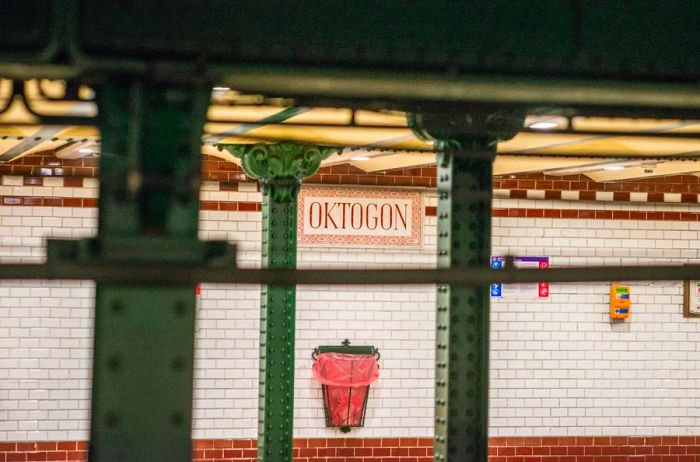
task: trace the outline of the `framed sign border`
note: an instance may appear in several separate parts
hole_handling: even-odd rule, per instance
[[[356,187],[341,186],[335,187],[309,185],[301,188],[298,198],[297,223],[298,245],[303,246],[332,247],[353,247],[358,248],[367,247],[376,248],[421,249],[424,244],[423,235],[424,203],[423,191],[416,189],[394,188]],[[325,235],[305,233],[304,223],[304,199],[309,196],[330,197],[346,197],[388,199],[394,198],[412,201],[412,210],[411,214],[412,232],[410,237],[403,236],[341,235]]]
[[[690,302],[691,286],[697,281],[693,280],[683,280],[683,316],[686,318],[700,318],[700,314],[692,313],[690,311]]]

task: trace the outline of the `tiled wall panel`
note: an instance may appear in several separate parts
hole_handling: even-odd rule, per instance
[[[700,339],[699,320],[681,317],[681,283],[635,283],[632,287],[632,318],[624,324],[611,324],[607,318],[607,284],[555,284],[547,301],[498,301],[492,307],[491,434],[496,437],[615,435],[692,435],[700,432],[700,411],[694,392],[700,385],[697,344]],[[366,427],[353,432],[358,437],[426,437],[432,433],[434,293],[433,287],[334,287],[299,287],[297,333],[296,436],[307,438],[328,438],[338,433],[324,429],[319,388],[310,378],[311,350],[319,344],[334,343],[348,337],[355,343],[375,344],[382,352],[382,378],[372,389]],[[88,282],[0,281],[0,441],[85,441],[88,433],[91,340],[94,285]],[[204,284],[198,316],[193,437],[219,439],[255,437],[259,292],[257,287]],[[552,265],[632,264],[697,262],[700,222],[664,219],[645,215],[644,220],[548,218],[509,215],[494,218],[493,253],[550,256]],[[44,237],[87,237],[95,233],[96,208],[61,206],[0,204],[0,261],[32,263],[44,261]],[[299,267],[332,268],[433,267],[436,217],[424,217],[424,248],[415,250],[300,247]],[[240,266],[259,267],[260,212],[218,209],[201,211],[201,237],[209,239],[226,239],[238,242]],[[635,212],[696,213],[698,208],[685,204],[595,203],[499,198],[494,207],[509,210],[619,210]],[[3,183],[1,196],[95,199],[96,182],[86,177],[82,188],[54,185],[46,178],[42,186]],[[204,183],[202,200],[257,204],[261,198],[254,185],[243,183],[234,191],[223,191],[214,183]],[[425,206],[435,207],[435,200],[427,192]]]

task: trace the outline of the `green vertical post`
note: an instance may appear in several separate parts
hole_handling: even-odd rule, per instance
[[[183,87],[175,88],[135,81],[126,80],[105,84],[98,88],[101,138],[99,217],[98,235],[95,240],[81,242],[80,258],[92,259],[118,267],[125,262],[164,265],[200,265],[206,258],[205,245],[197,239],[199,199],[200,139],[209,98],[209,88]],[[98,284],[96,294],[91,423],[89,458],[92,462],[155,461],[188,462],[191,458],[191,435],[195,286],[170,286]]]
[[[472,115],[448,115],[418,114],[410,116],[409,122],[419,136],[436,141],[437,160],[438,228],[438,268],[489,267],[490,253],[492,182],[492,164],[496,154],[497,141],[512,136],[522,124],[522,118],[510,115],[477,113]],[[436,462],[486,462],[488,458],[488,389],[489,367],[489,291],[487,286],[478,285],[442,284],[437,286],[435,420],[434,458]]]
[[[299,188],[303,180],[315,174],[322,160],[334,153],[341,153],[341,148],[322,147],[288,142],[274,144],[238,145],[221,145],[220,149],[226,149],[240,159],[244,171],[249,177],[260,180],[262,196],[262,267],[267,268],[295,268],[297,244],[297,200]],[[295,285],[270,285],[262,288],[261,298],[260,373],[258,459],[265,462],[292,462],[294,378],[295,326]]]

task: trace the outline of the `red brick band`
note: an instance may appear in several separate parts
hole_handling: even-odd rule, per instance
[[[681,193],[700,193],[700,177],[693,175],[675,175],[646,178],[637,178],[605,182],[597,182],[583,174],[579,174],[559,176],[546,175],[542,173],[532,173],[528,174],[518,174],[498,177],[493,180],[493,188],[498,189],[542,190],[577,191],[613,191],[636,192]]]
[[[87,441],[46,441],[44,442],[0,442],[0,461],[66,461],[87,461]]]
[[[294,440],[293,456],[296,462],[433,462],[432,438],[316,438],[310,439],[300,438]],[[61,461],[87,461],[87,441],[78,442],[12,442],[0,443],[0,461],[44,461],[48,462]],[[223,439],[193,440],[192,462],[256,462],[257,452],[256,440],[248,439],[227,440]]]
[[[646,221],[700,221],[700,212],[648,211],[576,209],[548,209],[526,208],[493,208],[492,217],[552,218],[557,219],[612,219]],[[27,196],[0,196],[0,204],[4,206],[40,206],[63,207],[79,207],[92,208],[97,207],[97,198],[78,198]],[[257,202],[234,201],[201,201],[201,210],[218,211],[261,212],[261,204]],[[432,217],[437,216],[437,206],[426,206],[424,210],[425,216]]]
[[[497,208],[491,213],[495,217],[515,217],[538,218],[569,219],[596,219],[619,220],[656,221],[700,221],[700,212],[646,211],[611,210],[575,209],[534,209],[527,208],[511,209]]]
[[[602,191],[568,190],[562,190],[516,189],[494,189],[494,197],[501,199],[555,200],[578,201],[621,202],[648,203],[672,203],[695,204],[700,203],[700,194],[696,193],[670,193],[658,192]]]
[[[547,192],[550,197],[561,191],[577,191],[588,197],[594,192],[643,193],[650,193],[650,201],[654,201],[652,193],[665,193],[688,194],[684,201],[691,201],[691,195],[698,196],[700,192],[700,177],[693,175],[678,175],[599,182],[595,181],[583,174],[556,176],[539,173],[520,173],[494,177],[493,185],[495,189]],[[85,178],[97,178],[99,174],[99,158],[92,156],[75,159],[61,159],[54,156],[54,151],[44,151],[25,156],[5,164],[0,164],[0,175],[8,175],[34,177],[24,185],[41,185],[43,178],[75,177],[64,185],[69,187]],[[431,166],[403,168],[374,172],[366,172],[349,164],[322,167],[309,183],[379,186],[427,187],[436,187],[436,167]],[[202,154],[202,181],[215,181],[224,182],[234,185],[241,181],[251,181],[243,173],[238,165],[218,157]],[[619,199],[624,201],[625,194],[618,194]],[[222,185],[222,189],[229,187]]]
[[[700,212],[648,211],[613,210],[575,209],[548,209],[526,208],[494,208],[492,212],[492,217],[535,218],[566,219],[597,219],[620,220],[655,221],[700,221]],[[437,208],[429,206],[425,208],[425,215],[433,217],[437,215]]]
[[[0,205],[5,206],[33,206],[37,207],[41,206],[54,207],[80,207],[93,208],[97,207],[97,199],[95,198],[52,197],[44,196],[0,196]]]
[[[700,436],[572,436],[556,437],[492,437],[489,443],[489,462],[700,462]],[[294,462],[433,462],[432,438],[299,438],[294,440]],[[48,442],[0,442],[0,461],[87,461],[87,442],[83,441]],[[255,462],[257,452],[255,439],[204,439],[193,441],[193,462]]]
[[[629,436],[572,437],[537,437],[491,438],[489,448],[489,462],[686,462],[700,462],[700,436],[677,436],[635,437]]]

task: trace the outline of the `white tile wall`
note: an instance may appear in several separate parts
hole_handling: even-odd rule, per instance
[[[632,283],[632,316],[625,324],[612,324],[607,316],[609,284],[552,284],[550,301],[500,301],[492,304],[491,371],[491,430],[497,436],[560,435],[640,435],[697,434],[700,429],[699,401],[693,394],[700,385],[699,360],[700,320],[682,318],[682,287],[680,282],[658,283]],[[494,223],[493,253],[527,255],[549,255],[553,266],[607,264],[650,264],[699,262],[700,223],[615,220],[566,220],[495,218]],[[626,210],[654,210],[655,204],[642,207],[626,205]],[[661,204],[666,211],[670,205]]]
[[[355,436],[423,436],[431,432],[434,352],[434,292],[431,287],[419,286],[355,287],[337,286],[299,286],[297,290],[297,317],[295,418],[296,436],[323,437],[338,434],[325,428],[320,388],[311,377],[311,354],[316,345],[337,344],[347,337],[355,344],[374,344],[382,353],[381,378],[371,389],[365,428],[354,432]],[[256,437],[257,415],[259,289],[255,287],[203,284],[201,315],[198,320],[194,438],[252,438]],[[434,265],[435,227],[433,218],[426,219],[426,244],[423,250],[378,249],[368,252],[364,249],[344,249],[310,246],[299,248],[298,267],[331,268],[424,267]],[[260,266],[260,213],[208,211],[202,212],[201,233],[203,239],[221,238],[238,242],[240,266]]]
[[[700,387],[699,320],[681,318],[681,284],[647,284],[632,285],[633,315],[624,325],[611,325],[607,318],[607,284],[553,284],[550,301],[497,302],[492,305],[491,435],[695,434],[700,432],[700,410],[693,392]],[[429,436],[432,432],[434,293],[433,287],[300,287],[298,293],[295,427],[297,436],[337,436],[324,428],[319,387],[310,379],[311,351],[316,346],[345,339],[377,346],[382,354],[381,380],[372,389],[365,428],[356,430],[354,436]],[[88,282],[0,281],[0,440],[86,439],[88,435],[91,346],[94,285]],[[259,296],[257,286],[204,285],[196,329],[194,438],[254,438],[256,432]],[[494,253],[551,256],[553,265],[624,264],[697,261],[700,223],[498,218],[493,220]],[[95,233],[96,211],[89,209],[0,206],[0,262],[43,262],[45,237],[86,237]],[[436,218],[425,218],[425,249],[409,251],[323,248],[306,246],[299,249],[299,266],[324,268],[429,267],[434,264]],[[203,211],[201,215],[201,237],[208,239],[227,239],[238,242],[241,266],[259,267],[260,213]],[[586,208],[588,203],[497,199],[495,207],[529,207]],[[635,210],[688,209],[688,205],[593,204],[597,207]],[[256,191],[231,192],[227,200],[260,200]],[[434,198],[427,197],[425,205],[434,205]]]
[[[296,432],[300,436],[323,436],[336,434],[325,429],[319,388],[310,377],[311,351],[320,344],[335,344],[347,337],[357,344],[373,344],[382,351],[382,379],[372,388],[365,429],[355,432],[361,436],[423,436],[429,433],[432,420],[433,309],[434,297],[431,287],[325,287],[298,287],[297,350]],[[87,282],[66,282],[0,281],[0,339],[0,440],[84,439],[88,437],[94,284]],[[196,328],[194,438],[251,438],[256,436],[258,363],[259,287],[243,286],[204,284]],[[82,238],[96,233],[96,209],[34,207],[0,207],[0,262],[38,263],[45,259],[45,237]],[[407,253],[398,249],[375,250],[304,247],[299,250],[299,266],[329,268],[416,267],[433,265],[435,234],[433,218],[426,218],[425,248]],[[199,235],[204,239],[226,239],[238,243],[239,265],[249,267],[260,266],[260,213],[202,211]],[[260,201],[260,194],[254,190],[225,193],[219,197],[205,183],[202,197],[208,200]],[[15,194],[32,194],[30,190],[19,189]]]

